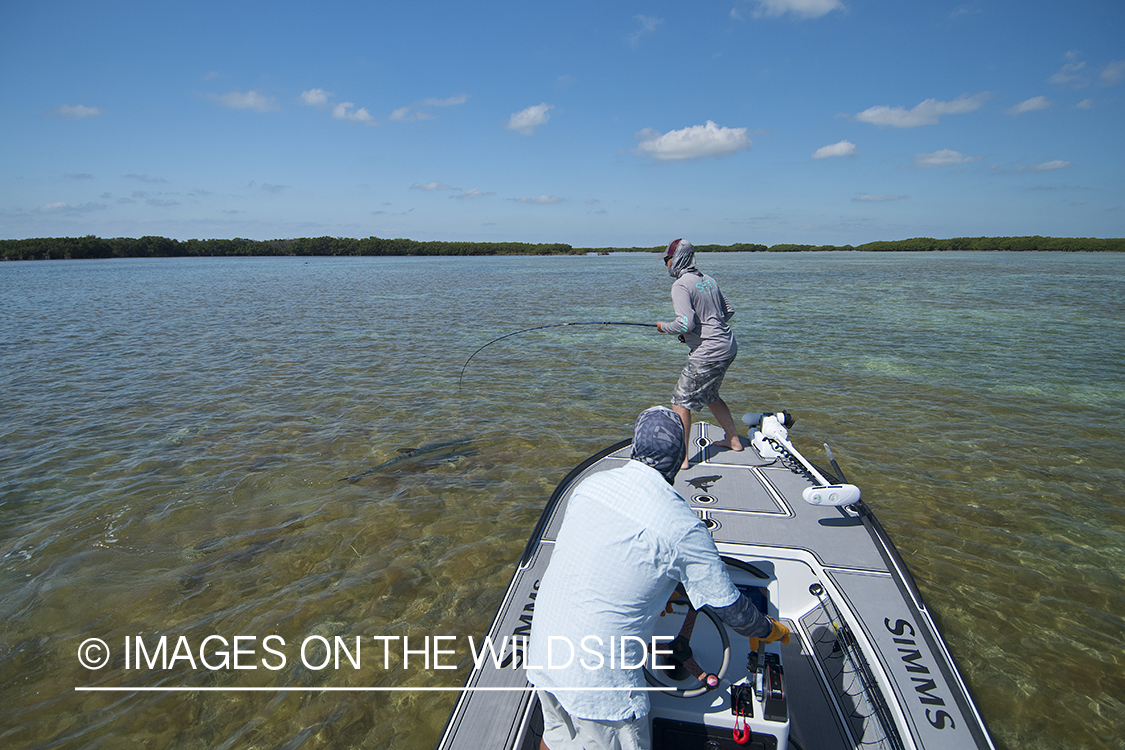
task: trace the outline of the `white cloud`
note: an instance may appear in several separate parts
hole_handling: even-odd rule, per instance
[[[460,194],[451,196],[449,198],[464,199],[475,199],[473,198],[492,196],[496,194],[490,191],[488,192],[481,191],[480,189],[474,188]]]
[[[1079,59],[1081,53],[1077,51],[1071,51],[1065,54],[1068,62],[1057,72],[1048,79],[1052,83],[1060,85],[1067,85],[1075,89],[1087,87],[1091,84],[1091,76],[1086,74],[1087,63]],[[1101,86],[1111,86],[1122,83],[1125,79],[1125,61],[1113,61],[1101,67],[1097,83]]]
[[[847,140],[843,140],[835,144],[824,146],[812,154],[812,159],[821,159],[833,157],[845,157],[858,156],[858,151],[855,145]]]
[[[549,119],[548,110],[555,108],[545,103],[541,103],[527,108],[511,115],[507,128],[528,136],[532,135],[536,128],[546,123]]]
[[[321,89],[315,88],[301,93],[300,98],[303,103],[310,106],[325,108],[329,106],[329,98],[332,94]]]
[[[371,125],[377,124],[376,118],[372,116],[367,108],[355,109],[356,105],[352,102],[342,102],[334,105],[330,100],[333,94],[322,89],[315,88],[301,93],[300,98],[304,104],[321,108],[332,108],[331,114],[333,118]],[[389,116],[389,120],[402,122],[435,119],[433,115],[424,111],[417,110],[411,105],[395,109]],[[449,107],[465,103],[469,97],[466,93],[446,98],[429,98],[422,100],[419,106],[430,107]]]
[[[664,19],[656,18],[643,15],[636,15],[633,19],[640,24],[640,28],[628,35],[627,39],[631,47],[637,47],[641,38],[646,34],[654,32],[659,25],[662,24]]]
[[[415,183],[409,187],[412,189],[427,191],[432,191],[449,190],[456,189],[440,181],[433,181],[428,183],[423,184]]]
[[[414,105],[396,108],[387,119],[400,122],[436,119],[434,115],[424,111],[415,109]],[[429,98],[422,100],[418,106],[425,107],[446,107],[455,106],[465,103],[470,96],[466,94],[461,94],[444,99],[436,98]]]
[[[102,114],[102,110],[96,107],[89,107],[82,105],[62,105],[52,112],[67,119],[82,119]]]
[[[1053,104],[1044,96],[1038,96],[1026,100],[1015,106],[1008,109],[1007,112],[1014,117],[1027,112],[1041,110],[1049,108]]]
[[[1016,172],[1027,173],[1036,173],[1059,170],[1071,166],[1071,162],[1060,160],[1052,160],[1041,164],[1022,167],[1015,170]]]
[[[372,125],[376,123],[375,118],[370,114],[366,108],[360,108],[354,111],[350,111],[356,106],[353,102],[344,102],[337,104],[333,109],[332,114],[332,118]]]
[[[853,201],[860,202],[884,202],[902,200],[909,197],[905,195],[873,195],[865,193],[852,199]]]
[[[559,197],[555,196],[540,195],[539,197],[535,198],[519,197],[521,198],[511,199],[518,203],[548,205],[560,203],[563,199]]]
[[[319,88],[314,88],[301,93],[300,98],[303,104],[324,109],[331,108],[331,116],[335,119],[361,123],[367,125],[374,125],[378,124],[376,119],[365,106],[357,109],[354,102],[347,101],[334,104],[330,100],[333,94]],[[396,110],[389,119],[401,119],[395,115],[401,110]],[[401,112],[405,114],[408,108],[402,108]]]
[[[221,95],[211,95],[211,99],[221,105],[233,109],[246,109],[261,112],[277,111],[279,109],[273,99],[255,91],[241,92],[236,91]]]
[[[1118,84],[1125,80],[1125,61],[1115,61],[1106,65],[1103,69],[1100,76],[1100,84],[1104,86],[1109,86]]]
[[[1077,60],[1081,52],[1071,51],[1065,54],[1069,62],[1047,80],[1055,85],[1071,85],[1075,88],[1081,88],[1089,85],[1090,81],[1088,77],[1080,73],[1086,66],[1086,62]]]
[[[39,206],[36,210],[40,213],[49,214],[59,214],[82,213],[106,208],[105,204],[100,204],[89,202],[77,206],[73,206],[65,202],[55,202]]]
[[[915,154],[914,161],[914,166],[918,168],[929,168],[958,165],[978,160],[974,157],[967,157],[959,152],[948,149],[944,149],[930,153],[921,153]]]
[[[394,110],[388,118],[389,120],[399,122],[405,122],[436,119],[433,115],[423,111],[412,111],[411,106],[405,106]]]
[[[1076,108],[1083,109],[1092,109],[1095,105],[1095,100],[1091,98],[1083,100],[1076,105],[1075,104]]]
[[[834,10],[845,10],[846,6],[838,0],[756,0],[758,7],[754,13],[755,17],[777,17],[790,13],[804,19],[813,19],[821,17]]]
[[[943,102],[932,98],[924,101],[909,110],[899,107],[878,106],[870,108],[856,115],[857,120],[881,126],[891,126],[901,128],[906,128],[938,124],[941,116],[971,112],[979,108],[989,96],[985,91],[974,96],[963,95],[951,102]]]
[[[651,129],[644,129],[635,135],[641,142],[636,149],[636,153],[662,161],[677,161],[709,157],[722,157],[731,155],[752,148],[752,143],[747,136],[747,129],[721,127],[709,120],[703,125],[698,125],[662,134]]]

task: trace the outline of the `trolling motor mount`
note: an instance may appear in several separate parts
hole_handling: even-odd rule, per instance
[[[780,453],[770,442],[770,438],[783,444],[787,442],[788,436],[787,428],[795,424],[796,420],[792,415],[786,412],[775,413],[747,413],[741,419],[748,427],[752,428],[751,443],[763,459],[774,459],[780,457]]]

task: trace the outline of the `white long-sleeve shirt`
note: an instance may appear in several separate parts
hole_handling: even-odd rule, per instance
[[[650,708],[648,693],[631,689],[646,685],[642,669],[621,669],[622,635],[650,643],[657,619],[677,584],[682,582],[693,606],[730,607],[741,595],[731,581],[709,532],[683,499],[656,470],[635,460],[619,468],[597,473],[578,484],[570,498],[549,565],[541,581],[535,605],[530,638],[528,681],[552,693],[568,712],[581,718],[612,721],[647,715]],[[638,640],[625,640],[625,664],[642,665],[646,656]],[[614,690],[577,690],[573,688],[618,688]]]

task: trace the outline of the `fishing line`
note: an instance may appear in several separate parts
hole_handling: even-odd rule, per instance
[[[633,322],[608,322],[567,322],[538,326],[515,331],[496,338],[488,342],[472,353],[464,363],[459,376],[459,392],[460,392],[464,373],[469,361],[485,348],[492,344],[515,335],[533,331],[556,327],[597,325],[606,326],[614,325],[619,326],[649,327],[656,328],[656,324]]]

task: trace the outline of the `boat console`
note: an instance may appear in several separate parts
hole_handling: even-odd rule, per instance
[[[707,691],[697,678],[676,669],[657,673],[645,670],[650,685],[675,689],[650,693],[653,750],[679,750],[683,748],[777,750],[788,749],[790,719],[780,644],[763,644],[758,651],[749,651],[748,639],[733,633],[705,607],[690,629],[690,651],[701,669],[721,677],[719,687]],[[733,583],[763,611],[778,617],[777,608],[771,606],[771,589],[776,589],[777,582],[753,565],[725,557]],[[671,639],[681,634],[691,609],[686,600],[675,600],[656,628],[656,635]]]

